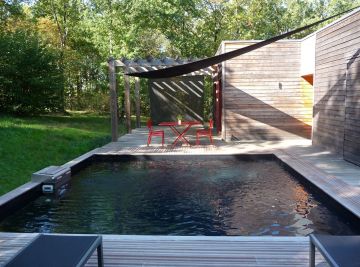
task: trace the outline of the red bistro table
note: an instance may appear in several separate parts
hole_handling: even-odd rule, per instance
[[[186,144],[190,145],[189,141],[185,138],[185,135],[188,130],[194,125],[201,125],[201,122],[197,121],[182,121],[180,125],[176,122],[162,122],[157,125],[162,126],[168,126],[173,132],[177,137],[173,143],[172,145],[175,146],[176,144],[179,140],[183,142],[184,143],[188,143]],[[185,126],[182,131],[177,129],[176,126]]]

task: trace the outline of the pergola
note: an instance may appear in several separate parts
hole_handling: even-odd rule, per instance
[[[140,78],[126,75],[128,73],[141,72],[161,69],[196,61],[199,59],[175,59],[166,57],[159,59],[150,57],[146,59],[136,59],[132,60],[126,59],[115,59],[112,57],[108,60],[109,74],[110,100],[111,123],[112,139],[114,143],[118,138],[118,110],[116,73],[119,68],[122,70],[124,77],[124,89],[126,124],[127,131],[131,134],[131,113],[130,90],[130,78],[134,79],[135,89],[134,87],[135,99],[136,121],[136,127],[140,127]],[[190,73],[183,76],[202,75],[206,75],[214,77],[216,69],[216,67],[207,67]]]

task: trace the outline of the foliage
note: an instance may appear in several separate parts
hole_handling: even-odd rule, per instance
[[[58,54],[57,65],[62,71],[64,78],[60,99],[64,108],[108,111],[109,107],[107,92],[107,70],[106,61],[110,56],[131,58],[162,57],[166,56],[177,57],[199,58],[214,55],[222,40],[247,39],[264,39],[309,23],[321,18],[343,11],[360,4],[360,0],[120,0],[7,0],[0,2],[0,29],[2,35],[19,30],[29,30],[34,36],[38,35],[45,46]],[[146,81],[141,81],[142,114],[148,113],[149,109],[147,94]],[[124,86],[119,86],[119,100],[120,110],[123,110]],[[293,36],[292,38],[301,38],[315,30],[315,28]]]
[[[63,87],[63,74],[58,64],[58,56],[56,52],[42,45],[37,36],[25,31],[17,31],[13,32],[0,32],[0,51],[3,51],[0,55],[0,110],[14,113],[27,114],[45,112],[55,112],[62,109],[59,94]]]
[[[0,30],[2,30],[9,26],[8,23],[12,21],[16,20],[22,16],[22,9],[20,3],[21,2],[17,0],[9,1],[2,0],[4,1],[0,1]]]

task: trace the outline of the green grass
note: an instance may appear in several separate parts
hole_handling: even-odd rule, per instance
[[[90,150],[110,142],[110,120],[109,116],[73,112],[68,116],[41,116],[24,118],[0,115],[0,195],[1,195],[29,181],[32,173],[50,165],[61,165],[74,158]],[[120,133],[124,133],[124,127],[119,128]]]

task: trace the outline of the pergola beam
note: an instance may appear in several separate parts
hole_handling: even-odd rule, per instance
[[[193,62],[199,59],[174,59],[165,57],[167,58],[157,59],[152,58],[146,59],[129,60],[127,59],[115,60],[115,65],[118,67],[126,68],[129,73],[138,72],[149,71],[180,65]],[[204,75],[212,75],[214,68],[212,67],[208,67],[188,74],[185,76]]]

